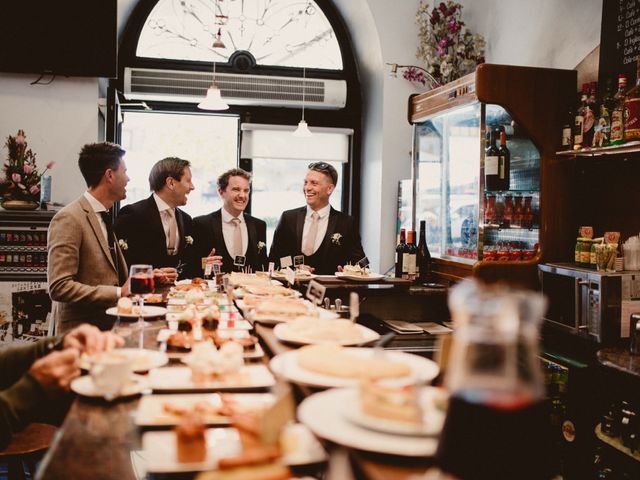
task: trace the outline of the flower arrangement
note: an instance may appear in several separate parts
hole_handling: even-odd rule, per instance
[[[54,162],[49,162],[46,166],[45,170],[38,172],[36,164],[36,155],[28,146],[26,140],[26,136],[23,130],[18,130],[16,137],[9,135],[5,144],[8,150],[8,157],[5,166],[5,181],[0,186],[0,193],[5,200],[23,200],[39,202],[40,196],[40,182],[43,175],[46,171],[54,166]]]
[[[417,58],[425,62],[427,72],[441,85],[452,81],[473,71],[478,64],[483,63],[486,43],[482,35],[474,34],[467,28],[462,28],[466,25],[461,19],[462,4],[449,0],[446,3],[442,2],[431,10],[427,2],[421,1],[416,14],[416,21],[419,31],[418,35],[419,43],[417,54]],[[411,72],[409,67],[403,73],[404,78],[413,81],[419,81],[424,84],[424,76],[415,70]]]

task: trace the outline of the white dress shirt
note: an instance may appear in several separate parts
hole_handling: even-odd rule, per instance
[[[108,244],[108,235],[107,231],[106,226],[102,217],[101,212],[107,211],[103,204],[94,197],[89,191],[85,191],[83,195],[89,203],[93,210],[96,216],[107,244]],[[117,296],[121,298],[121,288],[119,285],[117,288]],[[127,275],[126,271],[124,275]]]
[[[330,213],[331,206],[330,204],[316,211],[319,216],[318,220],[317,231],[314,247],[314,253],[316,252],[322,243],[326,234],[328,225],[328,221]],[[308,205],[304,225],[301,245],[305,245],[306,238],[310,227],[313,210]]]
[[[235,225],[230,221],[235,217],[228,212],[227,212],[224,207],[221,209],[222,223],[222,230],[225,243],[227,250],[232,258],[235,251],[233,242]],[[243,256],[246,256],[246,253],[248,245],[248,235],[247,226],[242,212],[238,217],[240,221],[240,228],[242,239],[242,248]]]
[[[155,193],[153,193],[153,197],[159,210],[166,241],[166,246],[168,250],[169,244],[169,234],[170,224],[169,224],[171,217],[169,212],[172,208],[163,200]],[[180,244],[180,234],[176,219],[176,228],[175,249],[176,253],[178,251]],[[176,213],[174,209],[174,217],[176,217]]]

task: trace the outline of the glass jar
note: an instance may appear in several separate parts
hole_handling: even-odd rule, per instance
[[[583,248],[583,238],[579,237],[578,236],[577,241],[575,247],[574,262],[576,266],[580,266],[581,264],[581,252]]]
[[[593,243],[591,239],[583,239],[582,243],[582,247],[580,251],[580,266],[586,268],[590,268],[591,249],[592,243]]]

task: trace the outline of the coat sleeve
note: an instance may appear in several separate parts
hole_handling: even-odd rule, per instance
[[[353,264],[358,261],[365,257],[365,253],[362,246],[361,241],[358,225],[353,217],[349,217],[350,226],[349,230],[351,234],[350,233],[351,240],[349,244],[349,248],[347,261]]]
[[[258,242],[262,242],[264,244],[264,248],[258,253],[258,264],[265,272],[267,269],[269,260],[267,255],[266,242],[266,223],[261,220],[256,221],[256,226],[257,236]]]
[[[79,269],[80,257],[80,251],[83,240],[83,232],[77,221],[70,212],[60,211],[51,221],[48,233],[48,266],[47,273],[51,300],[68,303],[77,303],[84,302],[107,306],[114,304],[117,300],[117,287],[110,285],[100,285],[94,286],[81,283],[76,280]]]
[[[284,213],[280,218],[275,230],[271,247],[268,260],[275,263],[276,268],[280,268],[280,258],[287,255],[288,245],[286,222]]]

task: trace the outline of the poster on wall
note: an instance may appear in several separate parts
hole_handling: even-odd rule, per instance
[[[51,302],[48,292],[46,282],[19,282],[0,282],[0,348],[12,342],[33,342],[44,336],[48,335],[51,315]]]

